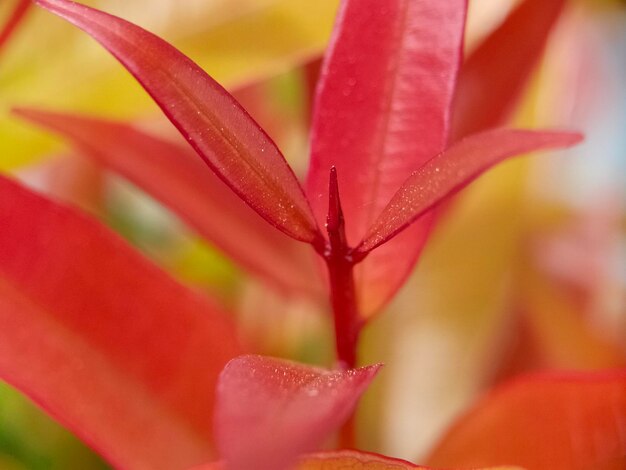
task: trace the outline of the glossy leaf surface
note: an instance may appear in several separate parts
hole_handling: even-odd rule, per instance
[[[390,239],[427,211],[447,197],[462,188],[490,167],[507,158],[537,150],[570,146],[580,141],[582,137],[576,133],[497,129],[473,135],[455,144],[447,150],[434,158],[414,173],[406,180],[372,227],[358,249],[363,252],[369,251]]]
[[[348,0],[344,2],[339,14],[334,35],[321,74],[313,119],[311,164],[307,184],[307,191],[319,224],[323,223],[328,205],[328,173],[332,165],[337,168],[339,186],[345,214],[348,241],[354,245],[364,236],[365,232],[409,174],[444,149],[447,141],[450,106],[460,62],[466,5],[464,0],[438,1],[423,0],[407,1]],[[357,288],[363,311],[367,316],[380,307],[397,289],[411,268],[425,240],[428,224],[424,222],[362,263],[357,270]]]
[[[623,469],[626,461],[626,373],[610,372],[533,376],[518,379],[494,391],[452,427],[429,459],[429,465],[448,467],[463,467],[494,465],[505,463],[519,465],[532,470],[581,470],[585,469],[612,470]]]
[[[243,267],[288,292],[294,291],[318,294],[322,293],[322,285],[309,247],[287,238],[266,223],[226,186],[198,157],[192,149],[156,137],[123,123],[73,115],[48,112],[31,109],[15,109],[14,113],[71,140],[87,155],[130,180],[172,209],[204,237],[215,244]]]
[[[177,283],[130,248],[126,243],[97,223],[68,208],[50,202],[3,177],[0,181],[0,353],[0,377],[26,394],[115,465],[126,468],[149,469],[177,469],[200,463],[211,456],[211,424],[215,386],[220,370],[229,359],[241,352],[232,323],[211,301]]]
[[[248,204],[271,224],[295,239],[311,243],[317,240],[320,235],[306,198],[293,172],[274,143],[233,97],[192,61],[163,40],[131,23],[91,8],[64,0],[38,0],[38,4],[67,20],[88,33],[114,55],[135,77],[212,170]]]
[[[524,0],[495,31],[488,36],[468,58],[461,68],[453,106],[452,139],[457,140],[470,134],[500,125],[513,109],[542,53],[550,33],[563,8],[564,0]]]
[[[350,416],[359,398],[376,374],[380,366],[372,366],[345,371],[331,371],[261,356],[243,356],[231,361],[222,372],[218,383],[215,427],[218,449],[231,470],[242,470],[252,468],[274,470],[288,468],[302,452],[314,450]]]

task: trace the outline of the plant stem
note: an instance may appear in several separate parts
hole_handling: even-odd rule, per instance
[[[356,418],[355,413],[352,413],[346,422],[344,423],[339,432],[339,449],[352,449],[356,448]]]
[[[354,266],[362,260],[364,256],[355,259],[352,248],[348,246],[345,230],[345,223],[339,195],[336,168],[332,167],[330,171],[329,192],[329,207],[326,226],[328,234],[328,242],[321,241],[314,245],[317,251],[325,259],[329,274],[332,310],[333,310],[338,367],[345,370],[356,367],[357,361],[357,348],[359,336],[364,323],[358,309],[354,279]],[[348,419],[340,430],[339,439],[340,448],[348,449],[355,447],[355,417],[354,412]]]
[[[353,264],[345,257],[331,251],[332,255],[326,259],[330,279],[332,308],[334,316],[336,347],[338,362],[342,368],[354,368],[356,364],[356,349],[361,326],[356,300],[353,276]]]
[[[356,364],[356,350],[359,336],[363,323],[358,310],[353,273],[355,262],[352,256],[352,249],[348,246],[345,231],[345,223],[339,195],[336,170],[333,166],[330,172],[329,197],[329,208],[326,227],[329,237],[329,242],[323,254],[327,265],[330,280],[331,300],[334,318],[337,358],[341,368],[354,368]]]

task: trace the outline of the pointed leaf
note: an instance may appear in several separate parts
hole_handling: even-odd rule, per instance
[[[506,341],[502,334],[510,330],[512,270],[520,258],[527,227],[525,218],[514,216],[526,209],[528,161],[515,161],[511,164],[498,167],[468,188],[443,217],[418,266],[400,295],[394,301],[393,319],[381,319],[388,326],[376,343],[370,343],[378,350],[389,351],[380,358],[389,363],[382,413],[386,416],[383,446],[393,455],[422,455],[430,448],[454,415],[468,406],[478,390],[492,379],[494,365]],[[437,371],[426,382],[423,378],[427,370]],[[392,357],[411,358],[410,361],[391,361]]]
[[[564,0],[524,0],[505,20],[468,58],[461,68],[453,109],[452,136],[454,141],[470,134],[500,125],[513,108],[541,55],[550,33],[563,8]]]
[[[535,150],[566,147],[573,145],[582,139],[581,134],[564,132],[548,132],[517,130],[497,129],[473,135],[457,143],[431,160],[407,179],[392,199],[359,246],[358,251],[365,253],[388,241],[427,211],[450,195],[461,189],[490,167],[507,158]]]
[[[197,156],[190,147],[178,145],[143,132],[127,124],[74,115],[63,114],[23,108],[13,110],[19,116],[53,131],[71,140],[87,155],[130,180],[172,209],[204,237],[214,243],[228,255],[250,271],[261,276],[288,292],[297,291],[318,294],[323,290],[309,247],[287,238],[266,223],[226,186]]]
[[[516,380],[494,391],[452,427],[429,459],[429,465],[448,467],[463,467],[495,465],[506,463],[523,466],[533,470],[584,470],[589,469],[616,470],[624,468],[626,449],[626,373],[622,371],[610,372],[530,376]]]
[[[216,419],[215,424],[218,448],[229,469],[240,470],[255,468],[277,470],[289,467],[300,453],[313,450],[345,421],[354,409],[359,398],[376,374],[380,365],[345,371],[330,371],[262,356],[243,356],[231,361],[221,374],[217,391]]]
[[[450,108],[460,60],[466,9],[466,0],[420,0],[410,1],[346,0],[341,8],[327,57],[323,65],[315,105],[312,136],[312,159],[307,182],[307,191],[319,224],[323,224],[328,200],[328,173],[331,166],[337,167],[340,190],[346,216],[348,242],[356,244],[409,174],[444,149],[447,141]],[[357,268],[357,288],[362,309],[367,316],[381,306],[400,285],[412,267],[425,240],[429,224],[425,221],[411,229],[410,233],[372,255]]]
[[[192,61],[166,42],[139,27],[114,16],[65,0],[38,0],[37,4],[49,10],[87,32],[115,56],[141,84],[211,169],[240,197],[272,225],[297,240],[313,243],[321,236],[303,192],[293,172],[274,143],[233,97]]]
[[[159,7],[148,8],[152,0],[137,0],[124,2],[106,2],[120,16],[129,15],[140,17],[192,57],[221,84],[230,90],[246,84],[262,81],[296,67],[312,57],[320,56],[328,40],[339,0],[237,0],[236,7],[228,1],[162,3],[168,5],[168,15]],[[2,85],[0,89],[0,103],[36,102],[40,107],[104,113],[136,120],[155,110],[149,97],[137,91],[136,85],[123,68],[99,53],[92,54],[86,51],[88,37],[78,38],[78,32],[52,21],[45,15],[32,15],[32,20],[24,23],[25,32],[16,34],[22,54],[16,51],[2,63]],[[23,128],[19,122],[4,119],[0,124],[0,140],[3,144],[3,157],[0,161],[0,172],[40,161],[55,151],[50,137]],[[4,20],[5,4],[13,5],[16,0],[0,0],[0,22]]]
[[[22,391],[118,467],[143,469],[177,469],[200,463],[211,456],[211,425],[214,391],[219,371],[228,360],[241,352],[233,325],[212,302],[175,282],[104,227],[73,210],[46,200],[0,176],[0,350],[0,377]]]
[[[26,16],[27,11],[29,10],[32,4],[32,0],[17,0],[14,7],[3,26],[0,27],[0,54],[6,45],[15,32],[17,28]]]

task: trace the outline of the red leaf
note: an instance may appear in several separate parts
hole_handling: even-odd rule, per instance
[[[0,352],[0,377],[21,390],[117,466],[136,469],[177,469],[200,463],[211,456],[211,425],[215,386],[219,372],[227,361],[241,352],[232,324],[212,302],[177,283],[129,247],[126,243],[94,221],[68,208],[52,203],[0,176]]]
[[[536,150],[571,146],[581,140],[582,136],[576,133],[497,129],[473,135],[462,140],[431,160],[407,179],[370,229],[367,235],[358,247],[359,252],[365,253],[388,241],[414,221],[444,199],[464,187],[490,167],[507,158]]]
[[[15,32],[20,23],[23,21],[26,16],[27,11],[29,10],[32,3],[31,0],[17,0],[16,4],[3,26],[0,29],[0,52],[2,52],[3,48],[8,42]]]
[[[72,140],[85,154],[124,176],[167,205],[207,239],[211,241],[245,268],[263,277],[288,292],[296,291],[317,294],[322,293],[322,285],[309,247],[285,237],[270,226],[244,203],[206,167],[189,147],[177,145],[142,132],[126,124],[73,115],[54,113],[31,109],[14,109],[16,114]]]
[[[626,460],[626,373],[622,371],[610,372],[531,376],[519,379],[492,392],[468,414],[456,423],[440,443],[429,460],[431,465],[464,467],[494,465],[503,463],[521,465],[533,470],[623,470]]]
[[[131,23],[91,8],[65,0],[37,0],[37,4],[47,9],[82,29],[99,42],[125,66],[148,92],[170,120],[215,173],[240,197],[271,224],[293,238],[310,243],[316,242],[321,236],[301,187],[276,145],[230,94],[193,62],[165,41]]]
[[[328,176],[331,165],[336,167],[346,220],[348,241],[353,244],[358,242],[371,224],[409,174],[444,149],[447,140],[450,107],[460,60],[466,8],[466,0],[421,0],[413,1],[345,0],[339,14],[334,35],[320,77],[313,121],[312,159],[306,188],[319,224],[323,224],[328,202]],[[363,262],[357,270],[357,287],[364,313],[368,314],[380,307],[397,289],[412,267],[425,240],[428,224],[424,221],[404,237],[386,246]]]
[[[299,460],[298,464],[295,468],[299,470],[417,470],[436,470],[430,467],[418,466],[406,461],[368,452],[352,450],[341,450],[337,451],[320,452],[303,455]],[[224,462],[212,462],[189,470],[225,470]],[[519,467],[500,466],[487,468],[482,470],[524,470]]]
[[[331,433],[347,419],[356,405],[358,399],[378,371],[379,365],[344,371],[329,371],[276,359],[258,356],[243,356],[231,361],[223,371],[218,384],[215,426],[218,448],[229,469],[237,470],[258,469],[278,470],[289,467],[301,452],[313,450]]]
[[[564,0],[525,0],[506,19],[469,57],[461,68],[454,104],[453,123],[452,128],[453,140],[457,140],[467,135],[500,125],[513,108],[541,55],[550,33],[563,8]]]

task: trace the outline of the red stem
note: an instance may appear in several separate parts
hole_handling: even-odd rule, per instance
[[[339,195],[336,168],[332,167],[330,171],[329,192],[329,207],[326,226],[328,234],[328,242],[321,241],[314,245],[319,254],[325,259],[329,273],[332,307],[334,319],[337,358],[339,368],[350,369],[356,367],[357,359],[357,346],[361,330],[364,323],[358,309],[353,273],[355,264],[361,261],[365,255],[361,254],[355,254],[353,249],[348,246],[345,230],[345,223]],[[340,448],[348,449],[355,447],[355,415],[351,414],[339,433]]]
[[[340,430],[339,435],[339,449],[354,449],[356,446],[356,417],[354,413],[353,413],[344,424]]]
[[[324,250],[323,255],[326,261],[330,279],[331,299],[334,318],[337,358],[339,367],[347,369],[356,367],[358,341],[363,322],[358,309],[353,272],[354,265],[362,259],[354,260],[353,251],[348,245],[345,230],[345,223],[339,194],[336,170],[333,166],[330,171],[329,194],[329,208],[326,226],[329,238],[328,243]],[[351,414],[339,433],[340,448],[355,448],[355,415]]]
[[[341,368],[354,368],[356,364],[356,350],[359,336],[363,323],[359,313],[354,284],[353,269],[356,262],[352,255],[352,249],[348,246],[345,231],[345,224],[338,189],[336,169],[332,167],[330,173],[329,198],[329,210],[327,220],[327,230],[329,237],[329,242],[324,251],[323,255],[326,261],[330,279],[331,299],[334,317],[337,358]]]

